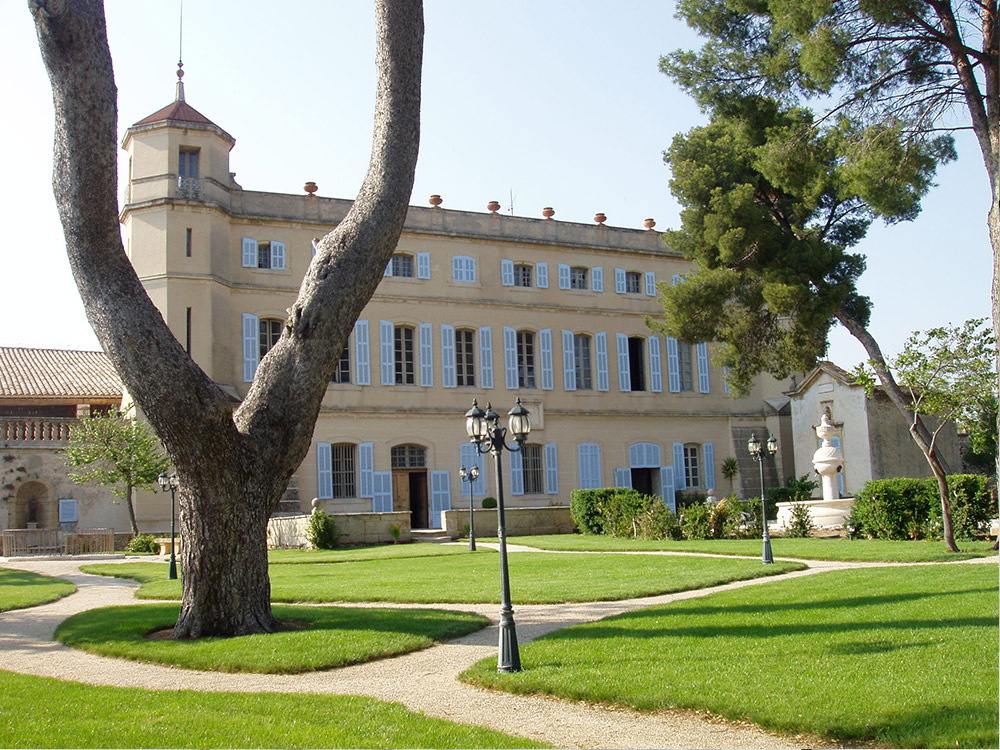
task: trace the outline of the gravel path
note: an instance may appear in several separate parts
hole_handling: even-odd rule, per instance
[[[401,703],[411,710],[453,721],[480,725],[565,747],[632,748],[797,748],[823,745],[814,738],[784,736],[768,732],[753,724],[733,722],[691,711],[665,710],[651,714],[542,697],[520,696],[484,690],[458,682],[457,675],[477,661],[497,654],[497,605],[418,605],[477,612],[491,618],[490,627],[459,639],[407,655],[349,667],[296,675],[231,674],[180,669],[97,656],[63,646],[52,639],[55,628],[65,617],[94,607],[135,603],[136,582],[80,573],[78,561],[16,559],[1,564],[63,578],[76,584],[79,591],[52,604],[0,613],[0,667],[12,671],[98,685],[207,691],[354,694]],[[518,640],[521,645],[554,630],[636,609],[708,595],[715,592],[868,564],[811,561],[807,570],[682,593],[613,602],[515,606]],[[379,604],[369,606],[408,606]]]

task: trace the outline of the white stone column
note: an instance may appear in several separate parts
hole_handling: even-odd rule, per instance
[[[820,475],[824,502],[840,499],[837,475],[843,464],[843,456],[840,450],[832,444],[829,438],[836,433],[828,414],[824,412],[820,425],[816,427],[816,434],[822,441],[820,446],[815,452],[812,460],[815,470]]]

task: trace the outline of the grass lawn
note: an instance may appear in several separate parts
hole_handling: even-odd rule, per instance
[[[767,566],[752,560],[623,555],[569,555],[534,553],[510,553],[509,562],[512,598],[515,604],[626,599],[704,587],[801,569],[802,564],[782,562]],[[273,602],[381,601],[423,603],[491,603],[499,599],[499,554],[485,550],[472,554],[446,555],[412,559],[388,559],[328,564],[272,564],[269,569]],[[180,582],[167,580],[165,563],[95,564],[83,567],[84,572],[134,578],[144,583],[136,595],[142,599],[180,599]]]
[[[268,562],[282,564],[344,562],[367,560],[413,558],[450,555],[468,553],[466,548],[457,546],[433,544],[416,544],[382,545],[328,550],[310,549],[298,549],[268,550]]]
[[[435,642],[468,634],[486,626],[489,620],[476,614],[416,609],[355,609],[336,607],[276,606],[273,613],[282,622],[299,624],[305,627],[270,634],[227,638],[203,638],[195,640],[148,639],[146,634],[174,626],[180,606],[172,603],[107,607],[86,611],[68,618],[58,626],[54,637],[67,645],[103,655],[173,665],[192,669],[231,672],[292,673],[338,667],[392,656],[428,647]]]
[[[653,710],[671,706],[702,709],[734,719],[747,719],[777,731],[817,733],[839,742],[885,744],[902,747],[997,747],[998,663],[998,584],[995,564],[966,565],[837,571],[651,608],[563,630],[521,647],[522,673],[497,675],[495,659],[480,662],[463,676],[476,684],[515,692],[540,693]]]
[[[77,590],[75,585],[64,580],[15,569],[0,568],[0,612],[39,605],[53,601],[73,593]]]
[[[361,697],[276,694],[209,693],[188,691],[159,691],[93,686],[0,671],[0,748],[20,748],[454,748],[542,747],[538,743],[487,729],[430,718],[410,712],[402,706]]]
[[[839,561],[900,562],[939,562],[954,561],[998,555],[990,549],[991,542],[959,540],[958,545],[962,552],[957,554],[949,553],[941,541],[912,541],[781,538],[772,538],[772,551],[775,556],[790,558]],[[762,539],[655,541],[594,535],[562,534],[557,535],[523,536],[509,539],[510,544],[519,544],[555,551],[670,551],[752,556],[761,557]]]

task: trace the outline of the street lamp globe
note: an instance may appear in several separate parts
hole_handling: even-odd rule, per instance
[[[770,435],[767,441],[767,448],[769,455],[773,457],[776,454],[778,447],[776,438],[772,435]]]
[[[509,429],[517,442],[522,443],[526,440],[531,428],[529,414],[527,410],[522,404],[520,398],[518,398],[514,407],[508,412],[509,418]]]
[[[753,433],[747,443],[748,450],[751,456],[755,458],[760,456],[761,444],[755,433]]]
[[[473,400],[473,406],[466,414],[466,427],[469,438],[473,441],[478,442],[486,437],[488,427],[487,425],[485,412],[479,407],[476,400]]]

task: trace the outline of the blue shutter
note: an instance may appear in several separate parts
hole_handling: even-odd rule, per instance
[[[509,452],[510,458],[511,495],[524,495],[524,480],[522,454],[519,452]]]
[[[614,470],[615,476],[615,486],[619,488],[632,488],[631,475],[631,470],[628,468],[617,468]]]
[[[451,509],[450,481],[450,471],[430,471],[431,487],[431,524],[433,528],[442,528],[442,520],[441,515],[442,511]]]
[[[609,368],[607,344],[607,334],[603,332],[595,334],[595,342],[596,356],[598,379],[598,391],[610,391],[609,378]]]
[[[455,388],[457,384],[456,365],[455,359],[456,355],[455,346],[455,328],[451,325],[441,324],[441,331],[442,380],[442,387],[447,388]]]
[[[686,484],[684,462],[684,444],[675,442],[672,446],[673,450],[673,460],[675,480],[675,489],[682,490],[686,488]]]
[[[626,271],[621,268],[615,268],[615,291],[619,294],[625,294],[627,290],[626,279]]]
[[[674,469],[672,466],[665,466],[660,468],[661,474],[661,494],[664,505],[674,514],[677,512],[675,488]]]
[[[560,263],[558,266],[558,289],[567,290],[571,288],[570,271],[570,265]]]
[[[484,496],[486,491],[485,474],[485,464],[483,455],[479,454],[475,446],[471,443],[460,444],[460,466],[464,466],[468,469],[475,465],[479,470],[479,475],[476,480],[471,483],[471,488],[473,493],[480,498]],[[469,496],[470,482],[466,481],[462,481],[462,489],[461,491],[464,496]]]
[[[423,387],[433,387],[434,383],[433,366],[433,325],[429,323],[421,323],[419,327],[420,365],[420,385]]]
[[[678,344],[676,339],[670,336],[666,337],[667,351],[668,377],[669,391],[672,393],[679,393],[681,389],[681,383],[679,365],[679,361]]]
[[[647,296],[656,296],[657,291],[656,288],[656,283],[655,272],[645,272],[645,291]]]
[[[705,489],[713,489],[716,487],[714,458],[714,443],[708,442],[703,444],[702,448],[703,456],[703,461],[705,468]]]
[[[384,277],[393,277],[392,268],[392,260],[390,260],[385,268],[383,274]]]
[[[545,493],[551,495],[558,494],[559,490],[558,485],[558,470],[557,447],[557,443],[549,443],[544,446],[545,476]]]
[[[501,259],[501,282],[503,286],[514,286],[514,278],[513,261]]]
[[[696,345],[697,358],[699,374],[699,389],[701,393],[706,394],[710,392],[709,365],[707,349],[707,344],[703,342]]]
[[[516,346],[516,329],[505,326],[503,330],[504,336],[505,368],[505,385],[508,390],[516,390],[518,386],[517,357]]]
[[[564,377],[564,390],[569,391],[576,391],[575,362],[574,335],[572,331],[564,330],[562,332],[563,359]]]
[[[649,336],[649,343],[650,374],[651,384],[651,391],[655,393],[662,393],[662,369],[660,349],[660,342],[658,336]]]
[[[369,322],[366,320],[358,320],[355,324],[356,372],[356,383],[359,385],[371,385],[371,380],[369,336]]]
[[[255,371],[259,363],[259,325],[257,316],[250,314],[242,314],[243,365],[243,382],[253,382]]]
[[[392,473],[387,471],[373,473],[373,512],[378,513],[388,513],[393,511],[392,482]]]
[[[548,267],[546,262],[541,262],[536,264],[535,271],[536,269],[536,286],[539,288],[548,288]]]
[[[358,496],[361,498],[372,498],[374,495],[373,474],[374,476],[373,442],[366,442],[358,445],[359,469],[359,491]]]
[[[258,254],[257,242],[255,239],[243,237],[242,240],[242,266],[254,268],[258,267],[258,261],[257,252]]]
[[[626,335],[619,333],[616,337],[618,362],[619,388],[622,392],[631,392],[631,383],[630,366],[628,344],[628,339]]]
[[[595,292],[603,292],[604,288],[603,281],[603,267],[593,267],[591,270],[591,290]]]
[[[553,346],[551,329],[544,329],[539,332],[539,339],[541,354],[541,386],[543,390],[554,390],[554,373]]]
[[[317,462],[317,494],[319,499],[332,499],[332,449],[329,443],[318,442],[316,446]]]
[[[728,366],[724,366],[722,376],[723,374],[723,385],[725,395],[730,395],[729,375],[731,368]]]
[[[417,262],[417,279],[430,279],[431,277],[430,252],[420,252],[416,254]]]
[[[453,281],[464,281],[464,270],[462,260],[462,256],[453,256],[452,260],[453,272]]]
[[[673,281],[673,285],[677,285],[681,283],[682,280],[680,275],[678,274],[674,274],[672,278]]]
[[[485,389],[493,389],[493,376],[492,340],[490,327],[484,327],[479,329],[480,361],[481,386]]]
[[[382,320],[380,323],[380,347],[381,385],[395,385],[394,341],[394,323]]]
[[[270,246],[270,253],[271,269],[285,270],[285,243],[276,241],[271,241]]]
[[[600,447],[595,443],[584,443],[578,445],[579,486],[582,489],[595,489],[602,487],[601,478]]]

